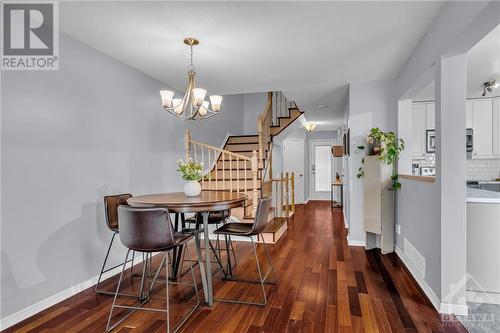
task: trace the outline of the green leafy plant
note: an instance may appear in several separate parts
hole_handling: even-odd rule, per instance
[[[177,161],[178,167],[177,171],[181,173],[182,177],[185,181],[198,181],[202,179],[203,177],[203,163],[200,163],[195,161],[194,162],[192,158],[190,158],[186,161],[184,161],[180,159]]]
[[[397,164],[400,154],[405,148],[404,140],[397,138],[394,132],[384,132],[377,128],[372,128],[366,139],[368,145],[379,145],[380,151],[377,158],[386,164],[392,166],[392,173],[391,177],[392,181],[392,189],[396,190],[401,188],[401,184],[398,180],[398,175]],[[357,178],[362,178],[365,174],[362,166],[358,170]],[[365,146],[359,145],[357,152],[361,151],[365,149]],[[362,163],[364,163],[364,159],[363,157]]]

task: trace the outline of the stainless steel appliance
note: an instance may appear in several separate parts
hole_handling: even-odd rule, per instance
[[[473,129],[471,128],[467,128],[466,131],[466,146],[467,158],[470,159],[472,158],[473,146]]]
[[[484,181],[486,182],[479,181],[479,188],[485,190],[491,191],[500,192],[500,182],[496,181]]]

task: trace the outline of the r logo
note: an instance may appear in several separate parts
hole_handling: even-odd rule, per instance
[[[50,56],[54,54],[54,5],[51,3],[8,3],[3,5],[3,56],[10,56],[30,55],[35,56]]]

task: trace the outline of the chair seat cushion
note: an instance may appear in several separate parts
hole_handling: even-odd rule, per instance
[[[222,226],[214,231],[214,234],[219,234],[238,235],[248,235],[251,233],[253,225],[252,223],[238,223],[234,222],[236,223],[228,223]]]

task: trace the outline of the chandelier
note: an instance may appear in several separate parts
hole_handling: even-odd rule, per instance
[[[193,63],[193,47],[199,44],[198,40],[192,37],[184,38],[184,43],[190,47],[190,64],[188,67],[188,76],[187,87],[183,97],[181,98],[174,98],[174,92],[169,90],[161,90],[160,92],[162,105],[165,110],[178,117],[183,119],[194,120],[210,118],[219,113],[223,96],[217,95],[213,95],[209,96],[210,102],[205,100],[207,90],[201,88],[197,88],[195,79],[196,75],[196,69]]]

